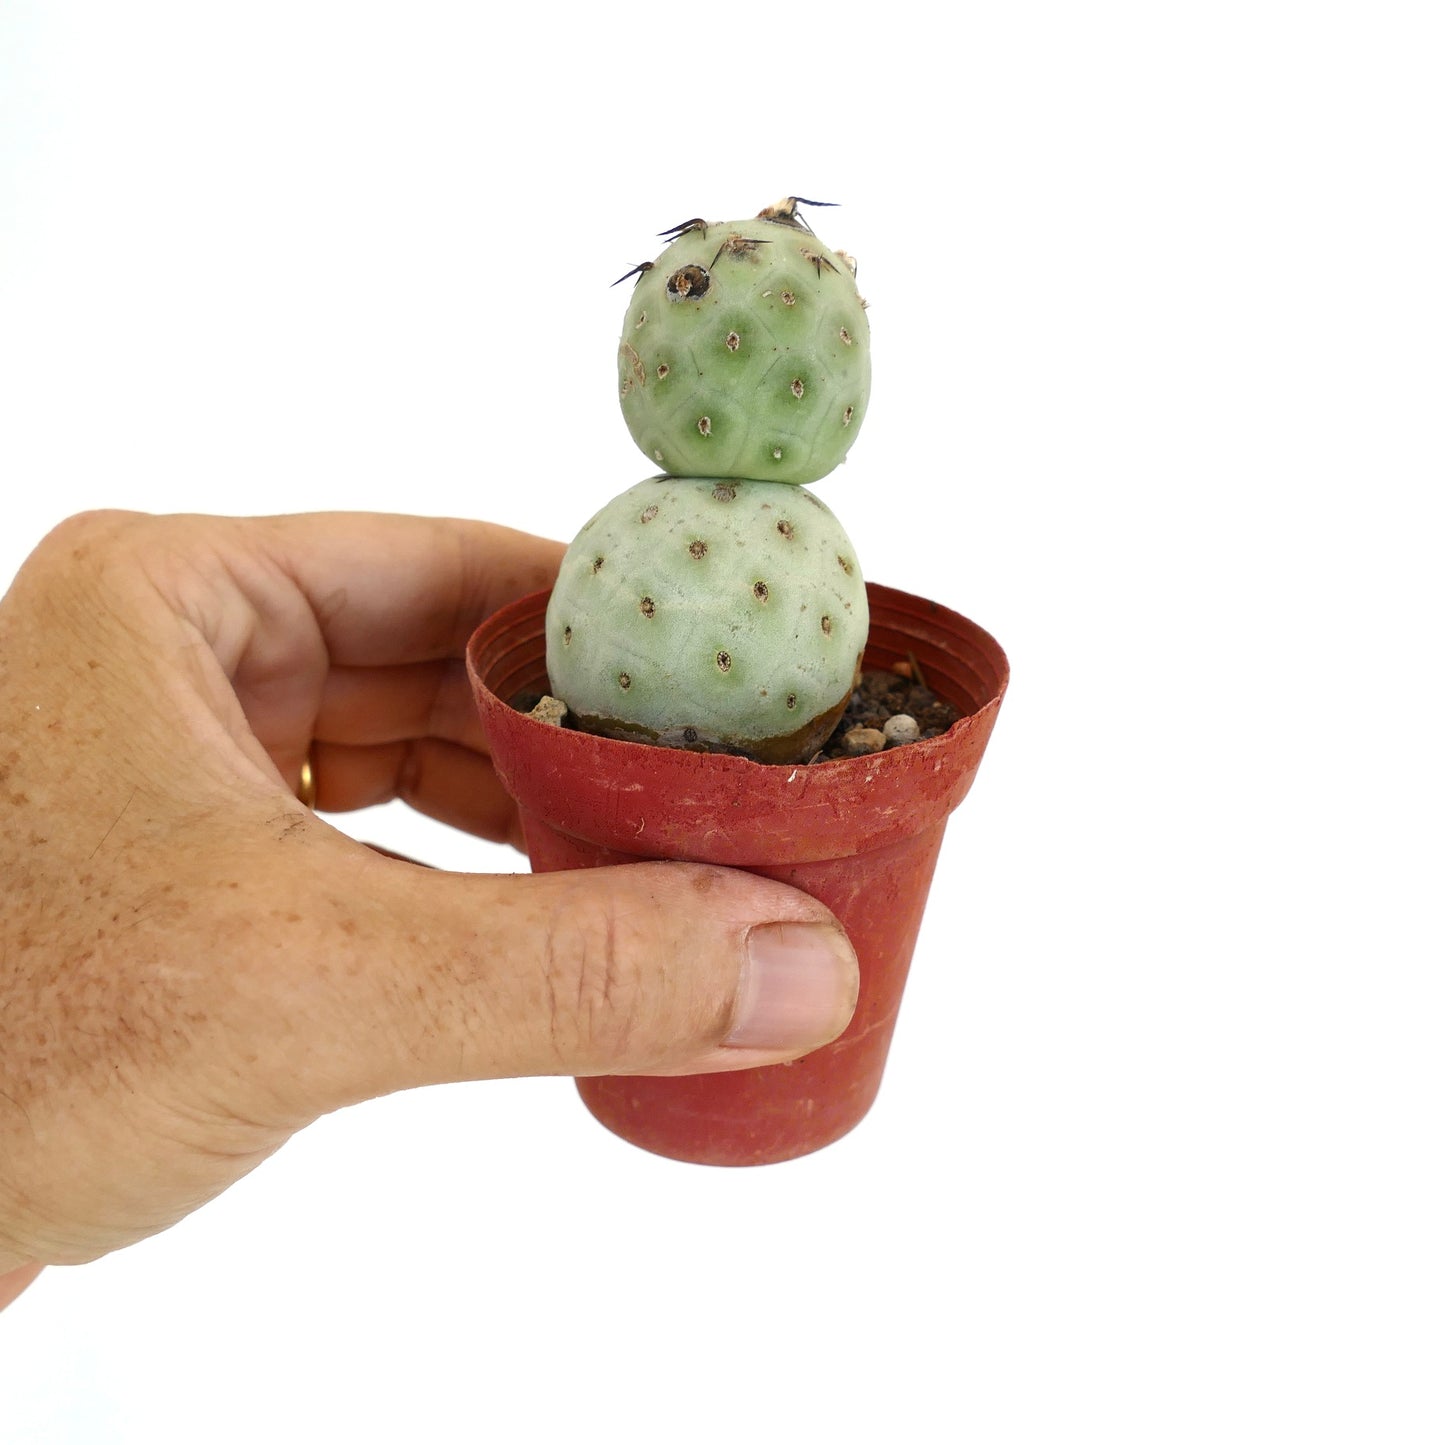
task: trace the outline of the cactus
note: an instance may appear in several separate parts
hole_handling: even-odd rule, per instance
[[[552,688],[588,731],[670,745],[743,752],[762,761],[790,761],[813,754],[825,741],[855,683],[867,632],[867,600],[857,558],[832,512],[807,490],[781,484],[661,477],[639,483],[611,501],[583,528],[564,559],[547,614],[547,655]]]
[[[840,461],[867,405],[868,329],[846,257],[823,250],[788,198],[750,222],[715,226],[686,222],[659,264],[643,265],[624,331],[622,405],[634,438],[670,470],[615,497],[583,527],[564,557],[546,615],[549,684],[577,726],[602,735],[667,746],[738,752],[764,763],[805,762],[824,746],[857,683],[868,632],[868,598],[854,549],[833,513],[800,483],[823,475]]]
[[[649,460],[672,474],[807,483],[823,477],[843,460],[865,416],[870,385],[869,328],[850,258],[823,245],[798,214],[794,197],[749,220],[709,224],[697,219],[671,229],[680,233],[655,262],[642,264],[618,347],[621,407],[633,438]]]

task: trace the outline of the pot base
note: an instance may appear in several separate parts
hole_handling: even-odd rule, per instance
[[[578,1079],[578,1092],[593,1115],[615,1133],[648,1151],[685,1162],[729,1166],[778,1163],[819,1150],[846,1135],[864,1119],[878,1092],[944,830],[942,822],[885,850],[798,866],[749,870],[791,884],[826,904],[843,925],[859,956],[861,983],[859,1000],[848,1028],[835,1042],[790,1063],[730,1072],[664,1078],[616,1076]]]

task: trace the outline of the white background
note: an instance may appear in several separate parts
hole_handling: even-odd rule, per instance
[[[938,597],[996,632],[1015,677],[977,787],[952,822],[883,1096],[855,1135],[813,1159],[753,1173],[691,1169],[638,1153],[594,1125],[563,1080],[426,1090],[332,1116],[170,1233],[88,1267],[50,1272],[0,1320],[0,1436],[8,1445],[264,1441],[1438,1441],[1445,1431],[1441,1147],[1439,532],[1442,373],[1441,50],[1423,4],[969,4],[928,20],[912,5],[616,7],[485,20],[475,4],[11,3],[0,9],[0,582],[54,521],[91,505],[246,514],[341,507],[477,516],[567,536],[606,498],[649,473],[615,406],[614,348],[627,288],[607,283],[660,248],[652,234],[686,217],[732,218],[793,192],[843,203],[813,218],[822,237],[858,256],[874,334],[874,404],[847,466],[820,485],[876,579]],[[520,859],[387,809],[338,821],[357,834],[454,868],[516,870]]]

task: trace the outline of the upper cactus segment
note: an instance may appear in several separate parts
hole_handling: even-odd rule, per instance
[[[670,229],[678,235],[656,261],[635,268],[638,277],[618,348],[621,407],[633,438],[648,458],[671,474],[804,483],[822,478],[844,459],[866,412],[870,385],[869,328],[850,258],[823,245],[798,212],[799,198],[789,197],[750,220],[710,223],[697,219]]]

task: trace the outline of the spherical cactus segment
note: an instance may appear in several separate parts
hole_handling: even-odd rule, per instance
[[[826,742],[857,681],[868,630],[868,603],[861,569],[849,539],[830,510],[807,490],[789,484],[663,476],[640,483],[616,497],[585,525],[564,557],[546,615],[547,662],[551,688],[582,728],[603,735],[668,746],[740,753],[765,763],[805,762]]]
[[[829,248],[796,221],[768,217],[714,224],[692,221],[653,264],[640,267],[618,349],[621,409],[633,438],[649,460],[670,474],[808,483],[823,477],[845,458],[867,409],[870,381],[869,326],[850,258]]]

